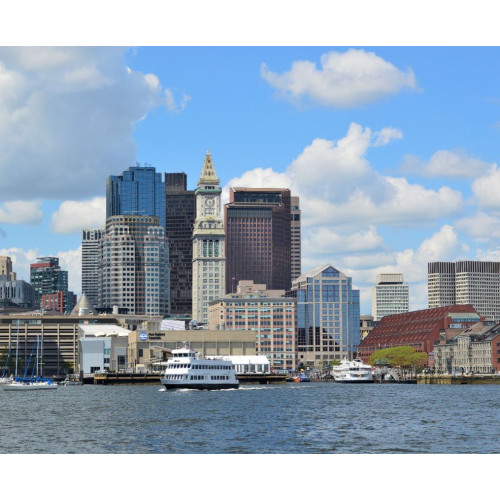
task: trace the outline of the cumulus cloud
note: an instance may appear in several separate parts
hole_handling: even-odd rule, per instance
[[[478,178],[473,182],[472,187],[476,202],[479,208],[485,209],[500,210],[500,198],[498,194],[500,191],[500,170],[497,165],[494,165],[488,174]]]
[[[9,174],[0,177],[0,188],[4,199],[13,200],[42,198],[51,199],[84,199],[96,194],[103,184],[107,172],[120,169],[136,161],[136,146],[133,134],[136,123],[141,120],[155,107],[170,105],[167,96],[156,76],[135,71],[126,66],[124,60],[125,48],[116,47],[2,47],[0,54],[0,168]],[[177,107],[181,110],[186,101],[186,96]]]
[[[53,232],[68,234],[81,231],[81,229],[86,227],[99,228],[104,226],[106,213],[106,197],[96,197],[87,201],[66,201],[62,203],[57,211],[52,214],[51,228]]]
[[[177,113],[185,109],[187,103],[191,100],[191,96],[184,94],[183,95],[179,102],[174,96],[172,89],[166,89],[164,93],[165,95],[165,102],[166,106],[169,111]]]
[[[324,105],[336,108],[357,107],[400,92],[404,89],[416,90],[418,88],[415,76],[411,69],[403,71],[374,53],[358,49],[350,49],[343,53],[333,51],[323,54],[320,61],[320,69],[314,62],[306,61],[294,61],[290,70],[280,74],[272,72],[265,63],[261,65],[261,75],[264,80],[277,90],[280,95],[298,105],[304,102],[316,105]]]
[[[497,240],[500,238],[500,219],[482,212],[478,212],[471,216],[460,219],[455,224],[458,229],[464,232],[469,236],[474,239],[482,241]]]
[[[470,157],[464,151],[454,151],[440,150],[433,154],[431,158],[426,162],[415,156],[411,155],[406,155],[400,169],[403,172],[412,172],[428,177],[436,177],[441,176],[455,178],[474,178],[487,173],[497,166],[483,161],[477,158]]]
[[[0,206],[0,223],[15,224],[20,224],[35,225],[41,222],[43,214],[41,207],[41,200],[31,201],[20,201],[10,201],[6,202]]]

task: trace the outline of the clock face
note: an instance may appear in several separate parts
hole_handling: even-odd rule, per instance
[[[214,199],[212,198],[208,198],[206,201],[207,206],[211,207],[212,206],[214,205]]]

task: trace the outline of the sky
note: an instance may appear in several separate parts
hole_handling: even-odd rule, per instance
[[[0,254],[12,257],[18,277],[29,281],[29,264],[44,256],[57,256],[69,274],[70,289],[81,294],[81,228],[103,226],[105,218],[105,180],[110,175],[117,175],[136,163],[152,165],[159,172],[186,172],[190,189],[196,187],[206,151],[210,150],[227,202],[229,186],[287,187],[301,199],[303,272],[327,262],[352,278],[354,288],[361,290],[361,314],[371,314],[371,291],[379,272],[401,272],[410,287],[410,310],[427,308],[427,263],[433,261],[500,260],[500,171],[498,167],[500,130],[500,47],[373,46],[66,46],[0,47]]]

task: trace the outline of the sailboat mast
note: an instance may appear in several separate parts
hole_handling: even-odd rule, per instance
[[[19,338],[19,320],[17,320],[17,325],[16,344],[16,355],[15,372],[15,376],[17,380],[18,372],[18,356]]]

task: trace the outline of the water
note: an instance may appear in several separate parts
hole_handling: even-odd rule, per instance
[[[500,403],[500,385],[458,386],[369,384],[356,386],[328,383],[313,383],[263,386],[243,386],[237,390],[213,391],[166,391],[160,386],[84,386],[60,387],[57,391],[9,392],[0,391],[0,453],[194,453],[198,454],[259,453],[326,453],[330,454],[415,453],[499,453]]]

